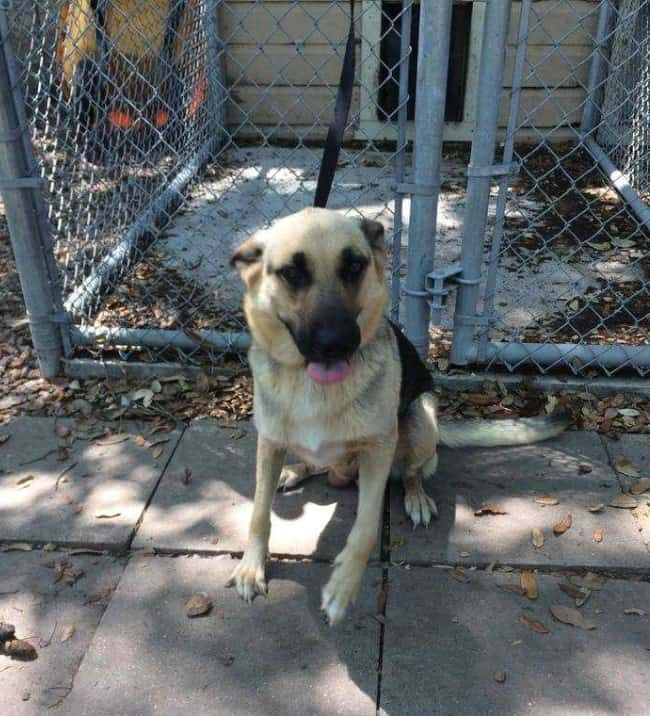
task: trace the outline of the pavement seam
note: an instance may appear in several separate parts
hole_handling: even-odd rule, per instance
[[[381,707],[381,697],[385,633],[385,623],[386,609],[389,592],[388,565],[390,561],[390,524],[391,484],[389,480],[385,489],[381,528],[380,560],[382,567],[379,612],[382,617],[379,624],[379,635],[377,665],[376,715],[379,716]]]
[[[625,492],[625,485],[623,481],[615,467],[612,454],[609,448],[609,445],[603,434],[597,433],[598,437],[605,452],[607,457],[608,463],[614,474],[617,481],[622,492]]]
[[[117,556],[113,557],[115,561],[123,559],[124,563],[119,578],[106,603],[102,611],[100,618],[92,632],[90,639],[69,680],[70,686],[65,695],[58,701],[54,707],[50,706],[47,708],[57,708],[61,706],[68,697],[72,694],[76,677],[79,672],[90,649],[95,637],[101,626],[104,618],[119,586],[132,556],[126,555],[122,557]]]
[[[165,463],[160,472],[160,474],[149,494],[144,506],[126,542],[125,549],[131,552],[131,546],[144,519],[144,517],[159,487],[184,436],[189,427],[189,423],[184,421],[181,433],[178,439],[169,454]]]

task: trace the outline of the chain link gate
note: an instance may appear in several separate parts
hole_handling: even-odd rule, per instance
[[[434,296],[433,322],[439,323],[443,315],[439,297],[447,295],[450,282],[458,284],[450,362],[457,365],[477,364],[546,373],[559,370],[589,379],[603,373],[647,375],[650,368],[650,129],[650,3],[646,0],[602,0],[598,2],[524,0],[513,4],[509,42],[506,33],[508,10],[503,12],[486,33],[479,86],[491,88],[480,96],[478,125],[468,172],[468,190],[461,262],[440,267],[428,277]],[[494,97],[503,85],[510,87],[504,142],[494,160],[494,131],[498,123]],[[493,226],[485,238],[489,198]],[[500,76],[504,58],[511,67],[511,75]]]
[[[170,363],[210,367],[233,355],[241,355],[249,343],[241,308],[241,288],[227,261],[240,241],[277,217],[311,204],[325,136],[331,117],[349,21],[349,1],[267,2],[244,0],[49,0],[16,0],[6,8],[3,52],[15,55],[16,77],[7,81],[26,119],[19,129],[30,135],[42,192],[33,192],[47,216],[53,272],[41,301],[61,304],[47,314],[63,328],[68,372],[102,373],[114,364],[147,363],[153,373]],[[408,226],[410,143],[407,116],[411,29],[417,26],[418,2],[360,0],[356,13],[360,75],[329,207],[383,221],[392,231],[390,270],[394,317],[398,317]],[[449,28],[440,51],[431,33],[420,36],[420,52],[446,67]],[[442,142],[442,112],[422,88],[420,107],[425,117],[436,117]],[[425,235],[432,235],[421,212],[413,221]],[[436,185],[429,181],[426,196],[435,204]],[[29,261],[18,267],[22,275],[34,274]],[[383,91],[390,101],[380,108],[378,95]],[[427,6],[421,20],[432,28]],[[370,64],[380,71],[363,74]]]
[[[52,373],[62,350],[68,372],[87,375],[139,367],[150,374],[190,364],[208,368],[243,353],[249,342],[240,308],[241,288],[226,263],[235,244],[274,218],[311,204],[325,136],[332,112],[349,23],[348,0],[14,0],[0,9],[2,49],[14,69],[5,85],[18,113],[3,120],[2,165],[7,213],[29,214],[17,200],[34,202],[37,226],[9,221],[33,330],[45,332],[39,354]],[[648,366],[648,0],[435,0],[356,0],[357,71],[352,110],[329,207],[383,221],[390,233],[391,318],[400,319],[421,353],[427,352],[431,323],[444,326],[452,339],[450,362],[547,372],[560,368],[585,377],[634,369],[644,376]],[[462,152],[441,147],[444,139],[474,140],[469,165]],[[32,180],[38,174],[41,192],[16,183]],[[457,289],[455,307],[446,299],[452,285]],[[510,109],[497,101],[506,86]],[[57,349],[53,326],[64,339]]]

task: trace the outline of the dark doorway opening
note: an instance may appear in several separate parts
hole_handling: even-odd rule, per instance
[[[382,5],[382,14],[378,103],[378,120],[383,121],[396,121],[398,104],[400,70],[399,63],[400,57],[401,3],[393,0],[383,0]],[[467,67],[469,54],[472,10],[472,3],[454,4],[452,21],[451,40],[445,112],[445,122],[459,122],[463,120],[465,101]],[[411,44],[413,48],[409,65],[409,99],[407,107],[407,119],[413,121],[415,114],[415,105],[420,5],[414,5],[412,11]]]

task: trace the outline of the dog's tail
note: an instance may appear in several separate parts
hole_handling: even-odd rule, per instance
[[[475,420],[440,423],[439,428],[439,440],[441,444],[454,448],[463,447],[491,447],[524,445],[543,441],[556,436],[565,430],[569,423],[567,416],[563,414],[551,415],[553,416],[527,418],[508,420]]]

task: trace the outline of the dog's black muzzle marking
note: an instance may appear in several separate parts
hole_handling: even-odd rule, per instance
[[[288,323],[284,322],[292,336],[300,352],[307,362],[330,364],[342,360],[349,360],[361,344],[361,335],[359,327],[353,315],[346,307],[339,303],[325,305],[318,310],[311,321],[294,329]]]

